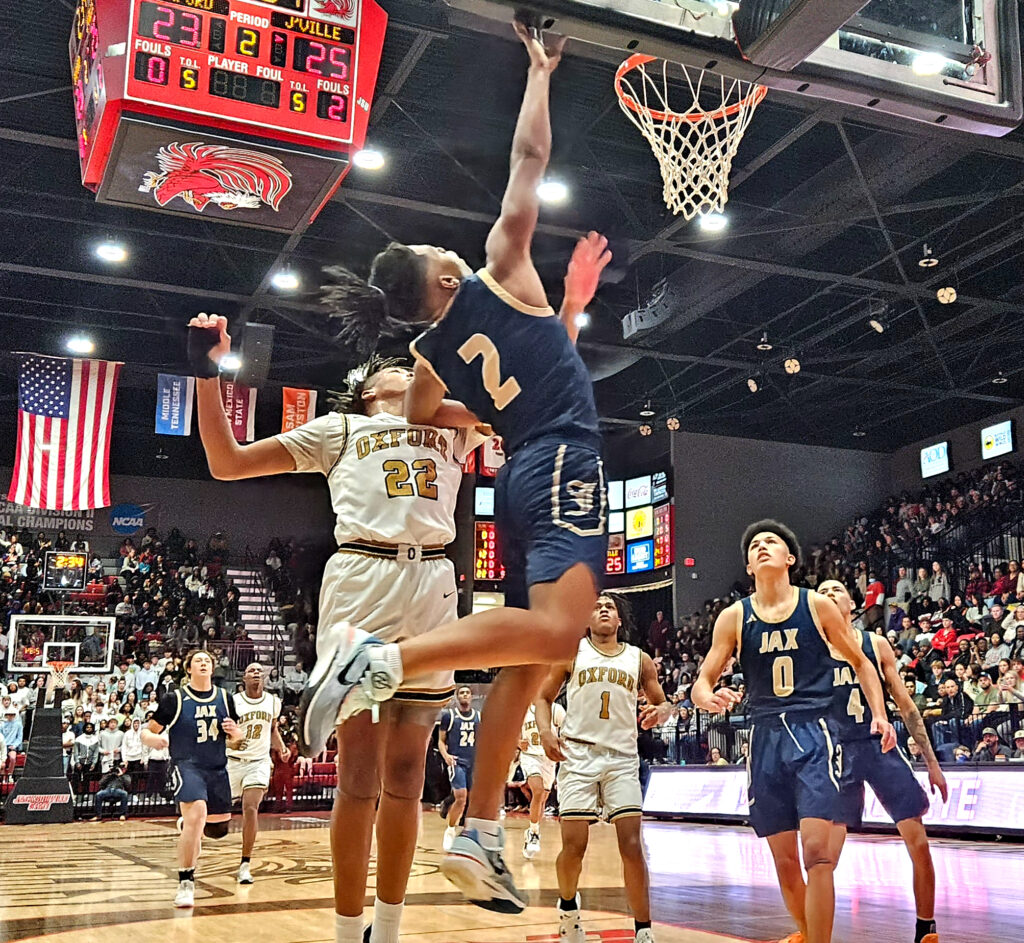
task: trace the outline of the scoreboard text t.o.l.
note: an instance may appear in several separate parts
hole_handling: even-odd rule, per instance
[[[84,183],[111,201],[147,206],[147,201],[110,188],[111,160],[132,176],[136,192],[157,194],[148,208],[205,213],[216,219],[240,210],[266,210],[279,214],[285,204],[318,197],[320,191],[307,184],[300,200],[298,174],[307,172],[315,182],[324,177],[300,160],[291,168],[287,154],[333,159],[336,179],[343,173],[347,155],[363,146],[388,17],[374,0],[79,0],[70,46],[77,134]],[[159,190],[160,177],[175,171],[211,173],[221,186],[219,190],[199,179],[197,189]],[[138,151],[151,151],[152,178],[134,180],[146,159]],[[250,160],[242,154],[250,143],[269,145],[272,151],[254,151],[259,157]],[[138,121],[174,132],[163,135],[141,132]],[[202,129],[215,129],[221,137],[201,134]],[[273,228],[290,228],[283,216]]]

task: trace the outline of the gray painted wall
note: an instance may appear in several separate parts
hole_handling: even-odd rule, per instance
[[[791,526],[805,545],[835,535],[857,511],[876,506],[888,490],[890,456],[886,454],[678,432],[673,435],[676,523],[676,615],[694,612],[706,598],[720,595],[745,572],[737,545],[745,527],[759,518],[776,517]],[[693,570],[683,567],[681,561],[689,555],[697,562]]]
[[[972,469],[986,463],[981,457],[980,429],[1008,419],[1014,420],[1013,425],[1015,452],[991,461],[1008,458],[1016,462],[1020,460],[1018,436],[1024,432],[1024,407],[1018,407],[957,428],[943,435],[937,435],[902,448],[891,454],[891,491],[916,490],[922,487],[923,480],[920,473],[920,448],[945,440],[949,442],[950,458],[950,474]],[[942,475],[928,481],[941,480]]]

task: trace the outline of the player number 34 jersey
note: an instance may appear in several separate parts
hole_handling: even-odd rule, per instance
[[[266,692],[258,700],[250,700],[243,691],[233,695],[234,706],[244,743],[241,749],[227,749],[227,755],[236,759],[251,760],[261,760],[270,756],[272,725],[281,714],[281,701],[276,695]]]
[[[637,754],[637,699],[641,673],[642,651],[634,646],[623,643],[615,654],[605,654],[595,647],[588,636],[581,640],[566,687],[566,716],[561,735],[566,739],[590,743],[624,754]]]

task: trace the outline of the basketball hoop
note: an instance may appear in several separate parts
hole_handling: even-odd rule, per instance
[[[48,692],[67,688],[68,674],[69,670],[74,666],[74,662],[68,661],[50,661],[46,664],[50,672],[50,678],[47,687]]]
[[[644,54],[634,54],[621,64],[615,75],[615,88],[622,110],[649,143],[661,169],[664,199],[669,209],[689,220],[700,214],[722,211],[728,199],[728,187],[732,161],[755,110],[768,92],[764,86],[729,78],[680,64],[676,64],[687,84],[692,102],[684,111],[675,110],[668,104],[670,84],[677,84],[676,76],[669,73],[669,62]],[[701,94],[714,95],[720,105],[707,111],[701,104]],[[647,70],[648,64],[660,61],[660,69]]]

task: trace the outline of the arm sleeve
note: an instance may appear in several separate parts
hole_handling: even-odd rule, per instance
[[[178,711],[178,695],[174,692],[170,692],[163,697],[160,701],[157,709],[154,713],[152,719],[165,728],[169,727],[175,718]]]
[[[229,717],[237,723],[239,719],[239,716],[233,696],[229,696],[227,692],[223,689],[221,689]]]
[[[348,432],[348,417],[337,413],[329,413],[275,437],[291,455],[295,462],[295,472],[319,472],[325,475],[329,472],[344,448]]]

